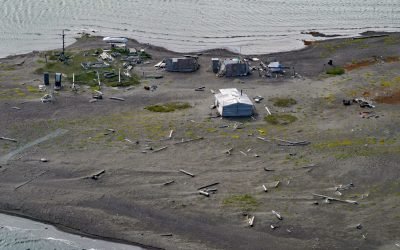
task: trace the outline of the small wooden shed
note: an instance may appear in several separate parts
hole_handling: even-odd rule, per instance
[[[250,74],[250,68],[247,62],[244,61],[238,58],[234,58],[232,59],[227,59],[223,61],[221,63],[218,75],[221,76],[231,77],[246,76]]]
[[[165,59],[165,69],[166,71],[175,72],[193,72],[199,69],[199,65],[196,57],[182,57],[180,58],[169,58]]]

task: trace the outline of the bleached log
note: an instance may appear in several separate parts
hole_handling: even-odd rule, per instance
[[[203,195],[207,197],[211,196],[209,194],[209,193],[202,190],[199,190],[199,194]]]
[[[183,173],[192,177],[195,177],[195,175],[182,169],[178,170]]]
[[[274,210],[272,210],[272,214],[273,214],[280,220],[284,219],[283,218],[279,213]]]
[[[4,137],[0,137],[0,140],[5,140],[13,142],[17,142],[17,140],[15,139]]]
[[[108,98],[112,100],[125,101],[125,99],[124,98],[114,97],[112,97]]]

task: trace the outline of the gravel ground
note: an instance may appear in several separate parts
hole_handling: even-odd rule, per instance
[[[0,136],[15,138],[17,142],[0,141],[0,157],[20,148],[59,129],[69,131],[26,149],[0,167],[0,209],[53,224],[67,231],[146,246],[153,249],[394,249],[399,241],[399,226],[400,172],[398,166],[400,147],[398,102],[378,103],[372,100],[389,96],[400,89],[399,60],[388,62],[387,57],[399,56],[399,34],[393,33],[388,36],[358,40],[338,39],[321,42],[299,51],[255,56],[265,61],[275,58],[296,70],[298,77],[292,78],[290,69],[284,78],[260,78],[258,73],[239,78],[218,78],[211,72],[210,63],[212,57],[230,57],[235,55],[223,50],[206,51],[198,58],[202,68],[194,73],[171,73],[155,70],[153,65],[165,57],[179,55],[164,49],[130,41],[129,46],[146,49],[153,57],[151,63],[134,68],[139,75],[160,74],[165,78],[143,80],[142,84],[131,89],[104,88],[104,100],[90,104],[91,91],[83,86],[78,93],[72,93],[67,85],[58,95],[55,104],[42,104],[39,99],[43,94],[35,91],[43,76],[33,74],[44,53],[33,53],[0,59]],[[208,107],[214,102],[211,90],[231,87],[241,89],[251,97],[259,95],[266,99],[255,105],[257,114],[253,118],[231,119],[209,118],[216,113]],[[336,65],[341,66],[372,58],[373,64],[348,71],[341,76],[329,77],[323,72],[329,59]],[[173,101],[188,102],[192,108],[168,113],[155,113],[145,110],[145,106]],[[298,120],[288,125],[272,125],[263,120],[267,113],[265,106],[274,114],[295,116]],[[67,49],[77,51],[103,47],[100,37],[78,41]],[[362,109],[357,104],[343,106],[342,99],[369,98],[377,106],[373,109]],[[197,188],[216,182],[218,191],[207,197],[198,194]],[[289,107],[276,107],[272,98],[291,97],[298,103]],[[328,201],[312,196],[313,192],[342,200],[356,200],[358,205],[337,201]],[[305,146],[284,146],[277,139],[312,142]],[[158,85],[156,91],[146,91],[143,85]],[[98,180],[86,178],[105,169]],[[124,102],[109,100],[110,96],[124,97]],[[193,177],[180,173],[179,168],[194,173]],[[253,227],[249,227],[247,219],[255,215]],[[181,144],[175,143],[200,137],[205,138]],[[277,211],[284,218],[280,221],[272,212]],[[206,87],[203,92],[193,90],[200,86]],[[170,130],[174,130],[172,138],[167,140]],[[256,137],[269,139],[264,142]],[[233,147],[230,155],[225,152]],[[162,184],[170,181],[175,181],[169,185]],[[269,189],[265,193],[262,184]],[[49,162],[40,162],[45,157]]]

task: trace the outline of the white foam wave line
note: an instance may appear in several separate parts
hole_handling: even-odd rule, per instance
[[[80,247],[77,244],[71,241],[64,239],[55,238],[51,237],[46,237],[48,238],[43,238],[43,239],[51,241],[54,241],[61,242],[69,246],[76,247]]]

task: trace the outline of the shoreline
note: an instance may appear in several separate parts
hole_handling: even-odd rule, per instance
[[[83,232],[77,229],[66,226],[49,221],[43,220],[30,216],[26,214],[13,211],[9,210],[0,209],[0,213],[11,216],[16,217],[22,218],[48,225],[55,227],[58,230],[65,233],[71,234],[88,238],[106,241],[114,243],[119,243],[136,247],[140,247],[145,249],[148,250],[163,250],[163,248],[159,248],[152,246],[146,245],[136,242],[115,238],[102,236]]]
[[[146,47],[150,48],[154,50],[178,55],[191,54],[213,54],[218,56],[219,54],[235,56],[236,55],[244,57],[257,56],[266,56],[284,54],[289,53],[293,53],[306,50],[313,45],[304,45],[298,49],[277,51],[277,52],[266,53],[246,54],[241,54],[237,52],[230,50],[227,48],[215,48],[197,51],[187,52],[181,52],[170,50],[164,47],[148,43],[140,43],[137,39],[133,38],[128,38],[128,41],[137,45]],[[360,33],[356,36],[337,35],[329,36],[331,35],[326,35],[317,31],[312,31],[308,32],[311,38],[306,41],[311,41],[315,44],[321,44],[335,41],[340,40],[352,39],[365,36],[367,37],[373,35],[382,35],[399,34],[400,31],[395,32],[379,31],[373,31],[368,30]],[[56,51],[62,49],[59,47],[55,49],[48,49],[33,51],[25,53],[16,54],[8,55],[4,57],[0,57],[0,60],[17,58],[20,57],[37,53],[41,53],[49,51]],[[96,38],[101,39],[106,36],[102,36],[92,35],[88,33],[84,33],[79,37],[74,37],[74,42],[66,46],[66,49],[74,47],[84,35],[89,35],[89,38]],[[315,33],[320,34],[315,36],[311,33]],[[321,37],[325,39],[317,39]]]

